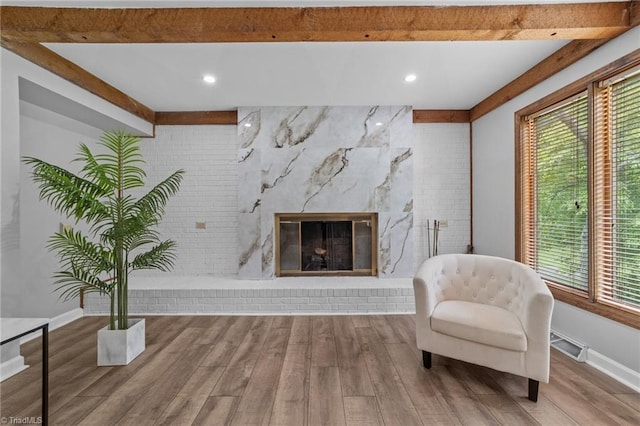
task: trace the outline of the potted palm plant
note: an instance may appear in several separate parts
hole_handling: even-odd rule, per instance
[[[145,319],[130,319],[128,315],[128,293],[129,273],[134,270],[146,269],[171,270],[175,257],[175,242],[168,240],[162,241],[155,227],[162,218],[167,201],[178,191],[184,172],[179,169],[139,198],[131,193],[141,193],[146,175],[141,166],[144,162],[140,150],[140,138],[121,131],[104,132],[99,142],[101,153],[93,154],[86,144],[81,144],[75,160],[84,164],[78,175],[34,157],[26,157],[22,160],[32,167],[32,179],[38,186],[40,198],[50,204],[54,210],[78,222],[86,223],[87,231],[64,227],[49,239],[48,249],[57,254],[62,269],[54,274],[56,289],[61,292],[60,297],[66,300],[88,293],[98,293],[110,298],[110,312],[109,325],[98,332],[98,365],[126,365],[145,349]]]

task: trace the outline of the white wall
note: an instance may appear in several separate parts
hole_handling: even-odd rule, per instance
[[[20,284],[10,283],[3,283],[3,304],[7,300],[10,306],[6,315],[17,316],[29,312],[35,316],[52,317],[79,307],[79,301],[58,301],[58,293],[54,291],[52,274],[59,269],[57,258],[46,249],[48,239],[54,232],[58,232],[61,222],[76,227],[75,223],[54,212],[46,202],[39,200],[37,186],[32,182],[30,166],[22,164],[21,169],[21,178],[19,204],[20,212]],[[90,127],[47,110],[21,101],[20,128],[20,155],[39,158],[65,168],[75,173],[79,172],[81,165],[71,160],[76,156],[79,141],[85,142],[92,150],[102,131],[98,129]]]
[[[515,258],[514,209],[515,201],[514,186],[514,139],[513,111],[504,106],[473,123],[472,157],[473,171],[473,238],[475,253],[505,257],[511,259]]]
[[[449,226],[440,229],[438,249],[438,254],[453,253],[464,253],[470,241],[470,153],[469,148],[470,128],[469,124],[413,124],[414,150],[414,263],[416,270],[428,256],[427,221],[431,221],[430,227],[433,228],[433,220],[447,221]],[[432,240],[434,231],[429,231]]]
[[[477,253],[515,258],[515,219],[514,134],[515,130],[514,115],[516,111],[571,83],[629,53],[640,47],[640,27],[636,27],[605,45],[583,59],[486,115],[473,123],[473,213],[474,245]],[[640,331],[578,309],[573,309],[557,302],[551,327],[560,332],[566,331],[568,336],[596,348],[602,354],[640,373]],[[584,326],[588,322],[591,326]]]
[[[169,202],[164,219],[159,228],[162,235],[178,242],[177,261],[172,275],[185,275],[235,276],[238,268],[236,177],[236,126],[157,126],[155,139],[144,139],[143,151],[147,164],[149,185],[159,181],[178,168],[184,168],[186,173],[180,192]],[[414,263],[416,267],[427,258],[426,219],[448,220],[449,226],[440,231],[439,253],[464,252],[469,241],[470,231],[469,128],[468,124],[413,124],[414,152]],[[195,222],[206,222],[206,229],[195,229]],[[154,276],[154,272],[140,271],[139,275]]]
[[[208,125],[204,126],[156,126],[156,138],[145,139],[142,145],[142,152],[147,164],[147,181],[150,186],[156,184],[178,169],[184,169],[186,173],[179,192],[168,203],[165,216],[159,227],[162,237],[177,241],[177,259],[172,273],[176,275],[236,276],[238,267],[237,242],[237,149],[236,142],[237,134],[235,125]],[[196,229],[196,222],[205,222],[206,229]],[[140,275],[153,275],[154,271],[139,271]]]
[[[44,87],[49,95],[60,96],[69,101],[67,107],[78,108],[81,116],[92,112],[101,117],[108,117],[110,123],[120,123],[123,128],[136,129],[143,134],[151,134],[152,125],[61,78],[2,48],[1,76],[0,155],[1,166],[0,171],[1,198],[0,212],[0,282],[1,292],[0,315],[6,317],[11,316],[54,317],[76,308],[77,302],[61,303],[51,291],[50,276],[54,266],[53,257],[47,253],[43,246],[45,240],[56,228],[59,219],[51,216],[49,207],[34,200],[35,191],[26,178],[24,167],[20,160],[21,155],[33,155],[48,160],[69,160],[80,141],[88,142],[100,132],[76,121],[24,104],[21,108],[20,93],[20,79],[31,82],[33,101],[37,100],[38,94],[37,87]]]

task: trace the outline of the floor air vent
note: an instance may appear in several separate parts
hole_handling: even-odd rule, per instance
[[[550,345],[561,352],[574,359],[580,362],[585,362],[587,354],[587,346],[580,343],[574,341],[566,337],[561,335],[554,331],[552,331],[550,335]]]

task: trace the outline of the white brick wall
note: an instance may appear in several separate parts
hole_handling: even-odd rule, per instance
[[[426,224],[429,219],[432,228],[434,219],[448,221],[448,227],[440,229],[438,250],[439,254],[452,253],[464,253],[470,241],[470,130],[468,124],[441,124],[413,124],[414,152],[414,263],[416,269],[427,257],[427,237]]]
[[[310,288],[306,287],[277,289],[238,288],[184,289],[142,289],[130,290],[129,303],[130,315],[158,314],[325,314],[338,313],[342,314],[353,313],[415,313],[415,304],[412,288],[405,286],[393,288],[349,288],[347,283],[345,288]],[[84,314],[89,315],[100,315],[109,313],[109,303],[106,297],[93,293],[86,296]]]
[[[143,140],[143,153],[147,162],[149,184],[156,183],[178,168],[185,168],[186,174],[180,192],[169,203],[160,231],[164,237],[174,239],[178,244],[176,265],[172,274],[181,276],[190,275],[233,276],[237,274],[237,219],[236,126],[157,126],[155,138]],[[439,253],[464,252],[469,241],[470,230],[469,129],[468,124],[415,124],[413,128],[414,146],[414,248],[416,269],[427,256],[426,219],[448,220],[449,226],[440,231]],[[195,222],[206,222],[206,229],[196,229]]]
[[[177,259],[173,275],[204,275],[227,276],[237,274],[237,219],[236,126],[156,126],[156,138],[143,140],[143,154],[147,163],[148,183],[154,185],[181,167],[186,173],[179,193],[169,201],[164,219],[159,228],[163,237],[175,240],[178,244]],[[206,222],[206,229],[196,229],[196,222]]]

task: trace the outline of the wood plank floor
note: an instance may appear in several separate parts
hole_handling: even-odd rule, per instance
[[[640,395],[596,370],[552,350],[551,383],[541,384],[538,404],[527,400],[527,379],[434,355],[432,370],[424,370],[421,365],[421,355],[415,345],[415,326],[413,315],[383,316],[241,316],[147,317],[147,349],[135,361],[125,367],[96,367],[96,331],[106,323],[105,317],[85,317],[50,333],[50,423],[60,425],[357,425],[598,425],[640,425]],[[23,418],[40,415],[40,338],[23,345],[23,354],[30,368],[0,384],[1,417]]]

